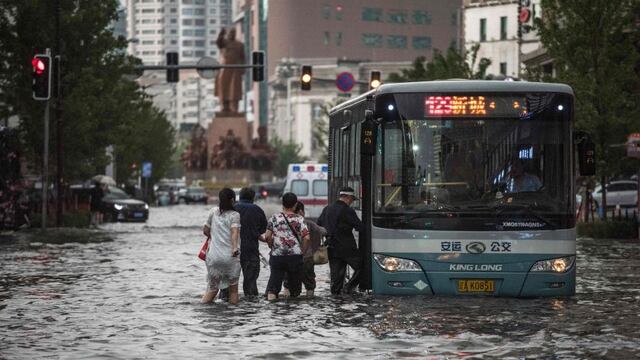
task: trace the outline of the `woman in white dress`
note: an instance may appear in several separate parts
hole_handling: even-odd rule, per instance
[[[210,237],[210,243],[206,254],[207,280],[207,289],[202,299],[202,303],[209,303],[213,301],[221,289],[229,288],[229,302],[236,305],[238,301],[238,285],[241,268],[239,257],[239,246],[240,216],[238,212],[234,211],[235,193],[232,189],[224,188],[219,193],[219,206],[211,209],[207,221],[204,225],[203,231],[206,236]]]

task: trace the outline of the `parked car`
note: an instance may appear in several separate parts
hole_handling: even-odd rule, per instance
[[[614,207],[619,204],[622,207],[631,207],[636,206],[637,198],[637,190],[638,192],[637,182],[632,180],[611,181],[607,186],[607,207]],[[597,207],[602,203],[602,186],[598,185],[594,190],[592,195]]]
[[[179,202],[180,197],[179,196],[179,188],[171,185],[164,184],[158,186],[157,190],[155,191],[155,195],[156,201],[159,206],[175,204],[175,203]]]
[[[110,185],[106,190],[102,202],[104,216],[104,220],[109,222],[122,221],[140,221],[144,222],[148,219],[149,211],[149,205],[143,201],[134,199],[121,189]]]
[[[280,181],[278,182],[269,182],[252,184],[251,187],[256,193],[256,200],[261,200],[259,199],[265,200],[270,197],[277,198],[283,194],[283,190],[285,186],[285,181]]]
[[[205,191],[202,187],[188,187],[180,199],[183,200],[187,204],[197,202],[201,202],[207,204],[208,200],[208,196]]]

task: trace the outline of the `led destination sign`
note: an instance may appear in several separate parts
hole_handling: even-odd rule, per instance
[[[432,117],[519,117],[527,113],[525,97],[503,96],[461,95],[434,95],[425,97],[425,115],[427,118]]]

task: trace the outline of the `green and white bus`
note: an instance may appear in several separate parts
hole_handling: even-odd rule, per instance
[[[354,204],[366,226],[358,241],[366,264],[361,288],[372,290],[374,294],[395,294],[456,295],[472,294],[521,297],[571,295],[575,294],[576,254],[574,163],[579,160],[584,176],[593,171],[594,151],[588,140],[573,148],[577,138],[573,130],[574,95],[568,85],[511,81],[477,81],[452,80],[442,81],[388,84],[334,107],[330,113],[329,156],[329,197],[335,200],[339,187],[352,186],[362,199]]]

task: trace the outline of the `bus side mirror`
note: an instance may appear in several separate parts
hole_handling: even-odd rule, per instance
[[[375,156],[375,140],[376,138],[375,133],[376,125],[374,121],[374,115],[372,110],[366,109],[365,112],[365,118],[362,124],[361,135],[360,153],[362,155]]]
[[[596,174],[595,144],[589,139],[585,139],[578,144],[579,170],[581,176],[592,176]]]

